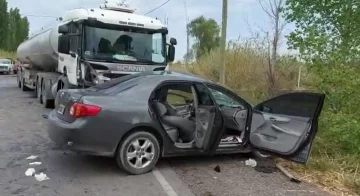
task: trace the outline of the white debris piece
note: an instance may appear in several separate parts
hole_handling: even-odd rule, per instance
[[[43,163],[41,162],[31,162],[33,163],[29,163],[29,165],[41,165]]]
[[[35,179],[39,181],[49,180],[51,178],[46,177],[48,176],[42,172],[39,174],[35,174]]]
[[[257,163],[254,159],[249,159],[245,161],[245,165],[247,166],[256,167]]]
[[[37,158],[39,156],[32,155],[26,158],[28,160],[33,160]]]
[[[26,176],[33,176],[35,172],[35,169],[34,168],[31,168],[27,169],[27,171],[25,173]]]

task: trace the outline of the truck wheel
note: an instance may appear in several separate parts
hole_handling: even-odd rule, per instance
[[[45,81],[43,81],[41,91],[41,101],[45,108],[52,108],[53,106],[53,101],[48,99],[47,100],[45,85]]]
[[[26,85],[25,87],[25,79],[23,79],[21,83],[21,87],[22,91],[29,91],[29,89]]]
[[[40,104],[44,103],[42,101],[42,93],[41,84],[38,78],[36,84],[36,89],[37,99],[39,100]]]
[[[19,74],[17,74],[17,80],[18,88],[21,88],[21,80],[19,76]]]
[[[160,146],[158,141],[156,137],[152,134],[148,132],[142,131],[136,131],[128,136],[123,140],[119,143],[119,148],[116,153],[116,159],[117,163],[120,168],[125,170],[129,174],[137,175],[146,173],[152,170],[155,166],[160,156]]]

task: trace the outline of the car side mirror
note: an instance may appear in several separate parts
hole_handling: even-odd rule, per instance
[[[173,62],[175,58],[175,47],[173,45],[169,45],[168,50],[168,60],[169,62]]]
[[[69,54],[70,46],[70,39],[68,35],[61,35],[60,37],[59,35],[58,42],[58,52],[61,53],[65,54]]]

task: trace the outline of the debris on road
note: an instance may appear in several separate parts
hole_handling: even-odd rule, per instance
[[[214,169],[214,171],[219,172],[221,172],[220,166],[218,164]]]
[[[33,160],[37,158],[39,156],[32,155],[26,158],[28,160]]]
[[[251,159],[246,160],[245,163],[246,166],[256,167],[257,163],[255,160],[250,158]]]
[[[47,175],[42,172],[39,174],[35,174],[35,179],[39,181],[49,180],[51,178],[47,177]]]
[[[33,176],[35,172],[35,169],[34,168],[31,168],[27,169],[27,171],[25,173],[26,176]]]
[[[301,181],[293,176],[292,174],[283,167],[281,165],[277,164],[276,166],[283,174],[289,178],[291,182],[300,183]]]
[[[41,165],[43,163],[41,162],[31,162],[33,163],[29,163],[29,165]]]

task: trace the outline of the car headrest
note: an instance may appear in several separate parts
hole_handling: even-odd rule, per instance
[[[154,107],[157,113],[161,118],[163,116],[167,113],[167,109],[164,104],[163,104],[159,102],[154,102]]]

